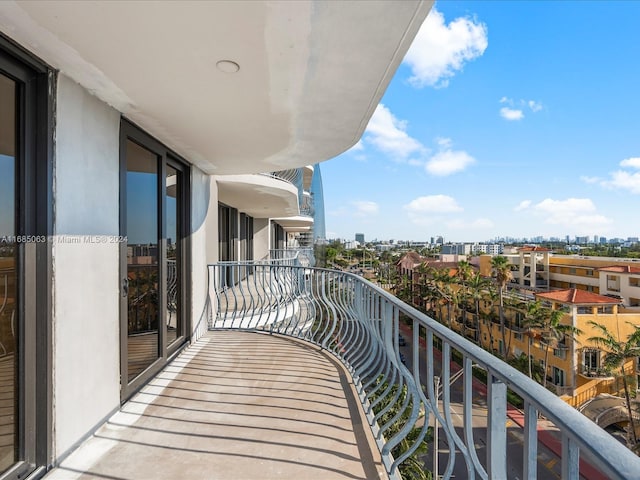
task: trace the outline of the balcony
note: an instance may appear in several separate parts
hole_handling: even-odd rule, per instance
[[[296,172],[297,170],[260,175],[255,174],[237,175],[225,175],[216,177],[220,201],[226,204],[231,205],[241,211],[253,217],[258,218],[280,217],[295,216],[299,214],[298,195],[298,188],[291,181],[290,175],[286,175],[287,172]]]
[[[276,249],[270,249],[270,262],[275,263],[283,263],[289,265],[296,266],[311,267],[315,266],[315,258],[314,249],[311,247],[300,247],[298,248]]]
[[[485,351],[358,276],[342,272],[271,262],[211,265],[208,269],[208,301],[201,320],[208,323],[209,332],[181,355],[51,475],[52,480],[83,472],[106,478],[200,478],[214,470],[219,478],[401,478],[405,463],[422,441],[430,439],[429,427],[435,422],[447,448],[439,451],[442,478],[537,478],[543,439],[552,425],[561,462],[559,478],[576,480],[595,467],[603,473],[590,478],[630,479],[640,471],[640,460],[605,432],[550,392]],[[507,388],[524,399],[524,410],[517,415],[522,426],[522,444],[515,447],[506,434],[514,412],[507,402]],[[488,415],[480,418],[474,399],[483,390]],[[453,398],[453,382],[463,385],[460,401]],[[486,381],[473,377],[472,370],[484,371]],[[400,334],[407,340],[407,346],[399,346]],[[454,357],[462,366],[454,372]]]

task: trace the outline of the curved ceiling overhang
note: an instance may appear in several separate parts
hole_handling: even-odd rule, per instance
[[[290,216],[295,216],[299,214],[298,189],[291,183],[265,175],[247,174],[240,175],[228,175],[215,177],[218,187],[218,197],[219,201],[255,218],[264,218]]]
[[[304,216],[291,216],[293,217],[281,218],[272,218],[272,221],[274,221],[282,227],[285,231],[290,232],[301,232],[310,231],[314,223],[314,219],[312,217]]]
[[[294,168],[326,160],[345,151],[358,141],[390,81],[432,5],[432,0],[378,1],[279,1],[249,2],[227,1],[195,2],[159,1],[95,2],[91,1],[0,1],[0,30],[123,114],[210,175],[252,173]]]

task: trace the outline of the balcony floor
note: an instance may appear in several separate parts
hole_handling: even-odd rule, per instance
[[[288,338],[259,333],[216,331],[209,333],[185,351],[82,445],[46,476],[46,480],[95,479],[127,480],[192,478],[197,479],[363,479],[386,478],[377,448],[348,375],[340,363],[314,346]]]

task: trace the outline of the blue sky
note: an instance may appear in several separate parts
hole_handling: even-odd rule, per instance
[[[327,238],[353,238],[356,232],[364,233],[366,239],[426,240],[442,234],[446,241],[482,241],[497,237],[560,237],[580,235],[614,237],[640,236],[640,29],[640,1],[451,1],[437,2],[392,81],[360,142],[342,155],[321,164],[324,187]]]

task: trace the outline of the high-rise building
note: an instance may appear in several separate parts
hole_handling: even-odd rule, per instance
[[[314,212],[314,217],[313,234],[315,243],[326,243],[326,235],[325,214],[323,186],[320,165],[316,164],[314,167],[314,171],[311,186],[311,193],[313,198]]]
[[[355,241],[360,243],[362,246],[365,242],[365,237],[363,233],[356,233],[355,236]]]

